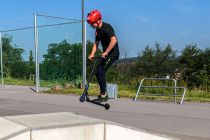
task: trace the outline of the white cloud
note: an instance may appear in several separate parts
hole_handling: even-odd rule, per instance
[[[158,27],[158,22],[152,21],[150,18],[143,16],[135,14],[132,14],[131,16],[133,20],[138,22],[142,24],[146,24],[152,27],[150,28],[154,31],[156,31],[156,30]]]
[[[197,8],[193,6],[191,6],[188,4],[179,3],[176,3],[172,4],[172,7],[181,13],[189,15],[196,15],[194,16],[200,15],[200,10]]]
[[[133,14],[132,17],[133,19],[141,23],[142,23],[146,24],[151,22],[151,20],[147,17],[142,16],[135,14]]]

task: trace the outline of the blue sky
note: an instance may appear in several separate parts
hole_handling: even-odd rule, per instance
[[[119,41],[122,56],[126,52],[128,56],[137,56],[137,53],[144,49],[147,44],[151,46],[156,42],[160,42],[163,46],[169,43],[173,46],[174,50],[182,50],[186,44],[197,43],[199,48],[204,49],[210,46],[210,15],[209,17],[210,9],[210,0],[85,0],[86,13],[93,9],[97,9],[102,12],[104,21],[110,23],[114,28]],[[79,0],[28,0],[8,0],[3,2],[2,0],[0,12],[0,30],[29,26],[33,26],[33,13],[36,13],[74,18],[81,18],[81,1]],[[87,38],[93,41],[94,39],[94,30],[88,26],[87,31]]]

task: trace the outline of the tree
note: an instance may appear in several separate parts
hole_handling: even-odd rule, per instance
[[[23,61],[23,59],[22,55],[24,51],[24,49],[20,48],[15,44],[13,47],[12,42],[12,36],[6,35],[5,34],[2,38],[2,42],[3,56],[3,62],[4,72],[6,76],[13,76],[11,77],[19,78],[26,77],[25,72],[26,65]]]
[[[180,60],[179,60],[183,70],[183,76],[185,81],[186,79],[188,87],[192,87],[194,86],[199,87],[200,83],[197,77],[197,76],[200,72],[200,70],[199,70],[201,67],[199,63],[199,59],[201,59],[200,57],[201,51],[202,50],[198,49],[196,44],[189,44],[191,45],[186,45],[186,46],[182,52],[181,57],[180,55]]]
[[[33,51],[31,49],[30,52],[29,59],[29,63],[28,70],[30,75],[34,75],[35,73],[35,64],[33,55]]]
[[[53,43],[49,44],[47,52],[44,56],[43,54],[44,60],[40,67],[41,72],[40,73],[41,79],[46,80],[64,80],[68,81],[75,80],[80,77],[81,77],[82,71],[82,43],[70,44],[65,40],[60,43]]]
[[[166,75],[166,74],[170,74],[172,75],[175,68],[175,64],[176,62],[175,60],[176,56],[176,52],[172,50],[172,48],[169,43],[167,46],[160,47],[160,43],[156,43],[154,47],[154,49],[147,46],[140,54],[139,52],[138,60],[135,66],[138,71],[138,73],[136,74],[142,75],[146,77],[153,77],[156,75],[158,75],[158,77],[162,77]]]
[[[191,45],[186,45],[185,49],[183,50],[179,60],[179,62],[181,65],[184,75],[184,80],[188,81],[187,82],[187,86],[191,88],[195,88],[194,87],[202,89],[209,90],[210,78],[210,49],[208,48],[204,50],[200,50],[197,46],[196,44],[189,44]]]

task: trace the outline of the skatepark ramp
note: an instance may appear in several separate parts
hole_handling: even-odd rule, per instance
[[[0,117],[0,140],[174,140],[174,138],[171,138],[157,134],[153,134],[150,132],[129,127],[119,124],[103,120],[100,120],[71,113],[63,112],[59,113],[41,114],[26,115],[18,116]]]

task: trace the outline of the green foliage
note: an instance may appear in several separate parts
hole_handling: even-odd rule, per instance
[[[93,66],[93,62],[89,60],[88,59],[89,54],[90,55],[92,50],[93,44],[92,42],[88,40],[86,44],[86,47],[87,51],[86,49],[87,54],[86,58],[87,62],[86,66],[88,67],[86,68],[87,70],[86,74],[87,72],[87,78],[89,78],[89,73],[90,75]],[[102,51],[98,49],[96,52],[95,57],[96,57],[100,56]],[[92,80],[92,81],[96,82],[96,78],[94,76]]]
[[[53,43],[48,46],[48,48],[47,52],[44,56],[44,60],[42,64],[40,66],[40,76],[42,80],[47,80],[51,81],[56,80],[73,81],[77,79],[78,79],[79,76],[81,76],[82,70],[82,45],[80,44],[70,44],[65,40],[60,43]]]
[[[175,68],[176,64],[176,58],[175,51],[173,51],[171,45],[168,44],[168,45],[164,47],[160,47],[160,43],[156,43],[153,49],[148,46],[140,53],[139,52],[138,60],[136,64],[136,66],[138,69],[138,74],[144,75],[146,77],[154,77],[156,74],[156,77],[161,77],[165,76],[169,74],[172,74]]]
[[[24,49],[16,47],[18,46],[16,45],[12,46],[12,37],[7,35],[6,35],[2,37],[2,41],[3,55],[3,60],[4,72],[4,76],[8,77],[21,78],[28,78],[29,76],[28,70],[28,66],[27,66],[26,62],[24,62],[22,55],[24,53]]]
[[[20,79],[9,77],[5,77],[4,80],[4,84],[8,84],[19,85],[30,86],[34,86],[34,81],[27,79],[20,78]]]
[[[210,49],[208,48],[204,50],[202,50],[198,49],[196,44],[190,44],[192,45],[187,45],[186,47],[182,52],[179,62],[181,65],[181,66],[183,73],[183,77],[186,82],[187,82],[187,86],[191,88],[195,87],[198,88],[208,91],[210,90],[209,88],[210,82]]]

